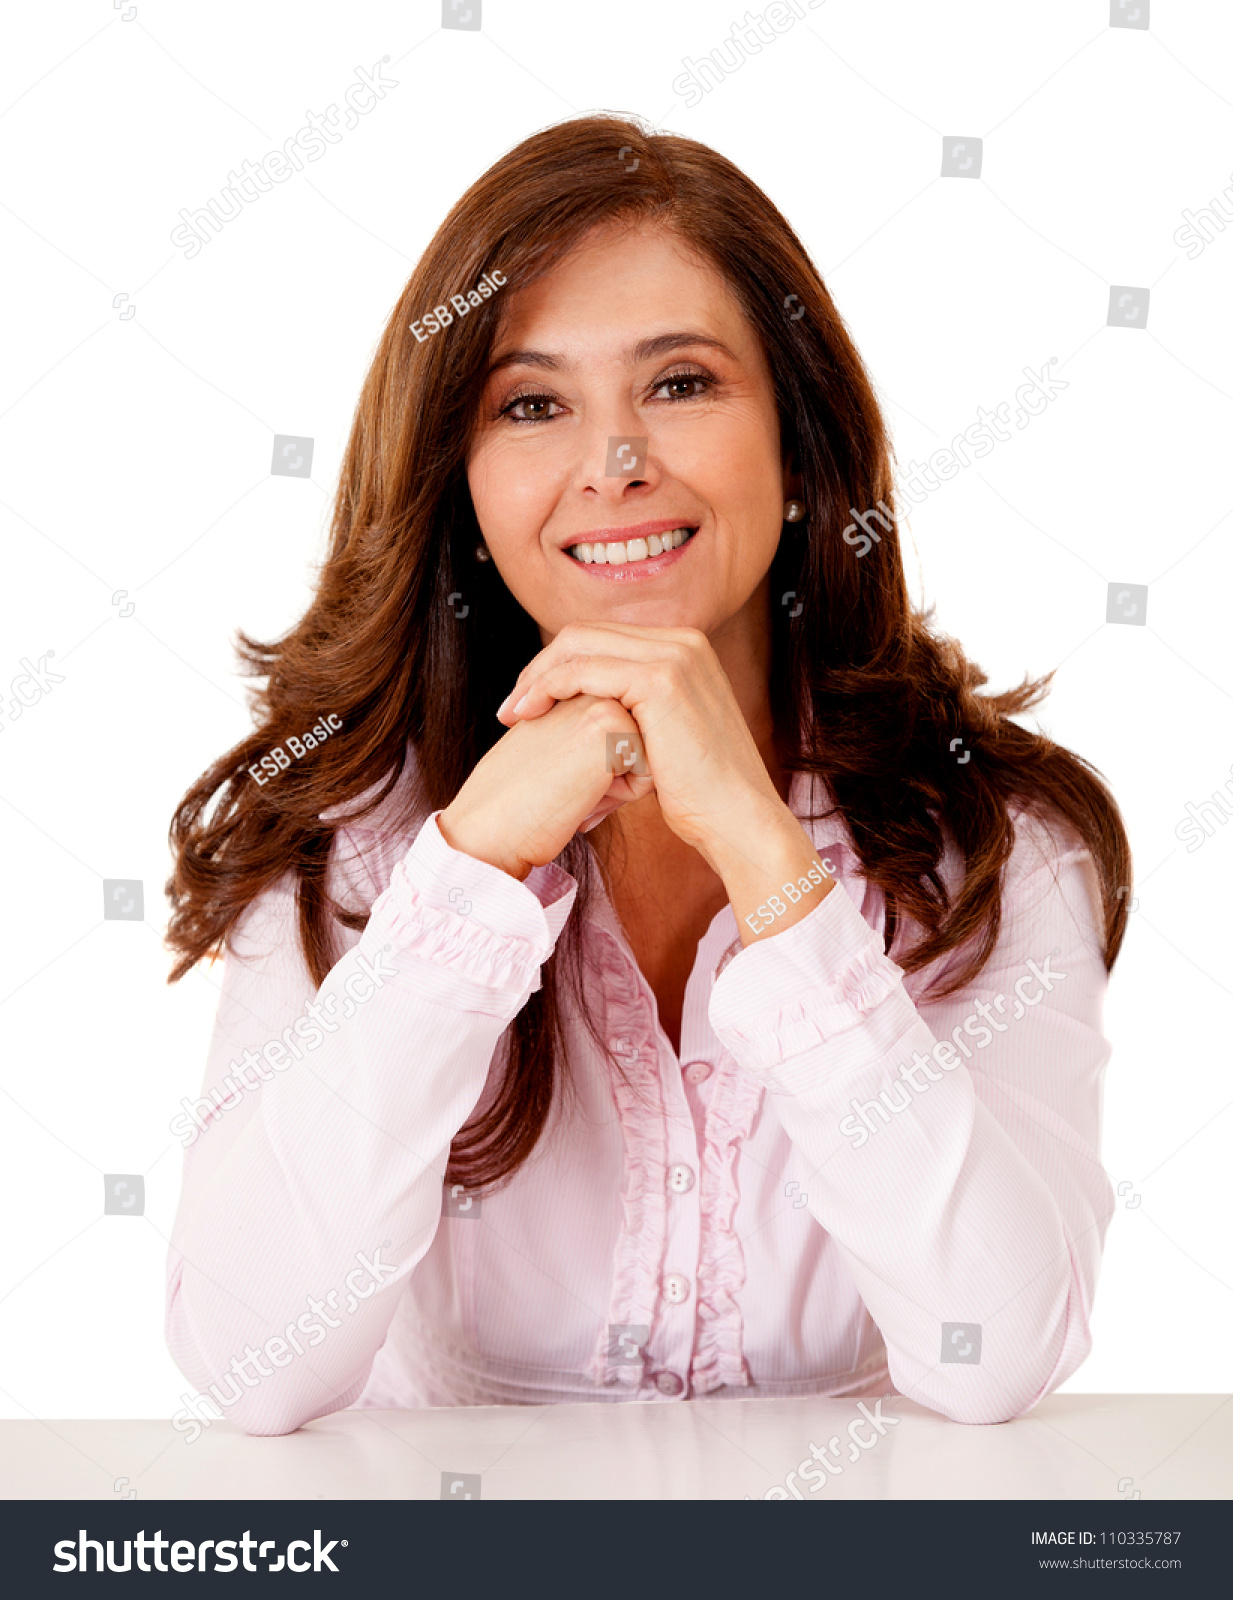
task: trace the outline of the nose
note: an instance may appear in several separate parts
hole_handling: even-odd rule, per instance
[[[651,492],[661,480],[662,472],[653,449],[653,439],[646,434],[609,432],[606,427],[591,430],[582,448],[582,458],[579,463],[577,486],[584,493],[615,505],[626,498]],[[633,427],[646,426],[636,417],[618,419]]]

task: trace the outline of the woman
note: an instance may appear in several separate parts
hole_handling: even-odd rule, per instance
[[[482,176],[446,219],[395,308],[365,383],[343,467],[329,552],[308,614],[274,645],[239,636],[249,672],[266,677],[258,729],[196,782],[176,813],[172,981],[225,947],[221,1002],[201,1096],[174,1125],[186,1141],[184,1191],[169,1257],[167,1337],[179,1366],[215,1406],[187,1394],[175,1424],[193,1436],[221,1413],[252,1433],[281,1433],[340,1407],[901,1392],[964,1423],[1019,1416],[1081,1363],[1112,1190],[1098,1159],[1103,989],[1124,933],[1130,850],[1115,802],[1086,762],[1010,719],[1039,701],[1049,680],[983,698],[984,675],[909,606],[896,534],[887,435],[861,360],[805,250],[763,193],[711,149],[612,117],[585,117],[527,139]],[[854,518],[876,506],[882,535],[853,540]]]

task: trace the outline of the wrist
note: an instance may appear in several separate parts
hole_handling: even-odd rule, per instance
[[[799,821],[787,806],[777,799],[737,810],[718,819],[709,829],[707,839],[697,850],[726,883],[752,870],[763,876],[769,871],[773,878],[779,861],[797,862],[802,844],[813,848]]]
[[[780,802],[778,808],[766,807],[738,819],[729,819],[709,842],[707,858],[724,883],[744,946],[787,929],[803,918],[835,886],[834,863],[820,855],[797,817]]]
[[[806,870],[795,877],[787,876],[778,889],[767,893],[760,904],[746,911],[743,900],[740,932],[743,945],[748,945],[761,935],[782,931],[804,918],[809,912],[836,885],[829,859],[814,854]]]
[[[446,807],[438,813],[436,821],[441,837],[449,847],[478,860],[498,868],[519,881],[525,881],[534,865],[516,856],[510,856],[484,839],[474,827],[451,813],[450,808]]]

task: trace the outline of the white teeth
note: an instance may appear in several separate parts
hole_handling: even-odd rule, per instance
[[[570,548],[570,552],[575,559],[588,564],[621,564],[638,562],[677,548],[685,542],[695,530],[682,527],[661,534],[619,542],[580,543]]]

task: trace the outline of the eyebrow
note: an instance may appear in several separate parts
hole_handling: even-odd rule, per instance
[[[718,339],[692,330],[681,330],[662,334],[639,341],[628,353],[627,364],[632,365],[667,354],[686,346],[700,346],[713,349],[733,360],[736,359],[731,350]],[[488,377],[510,366],[523,365],[549,371],[561,371],[569,365],[566,361],[547,352],[530,349],[515,349],[497,357],[489,366]]]

